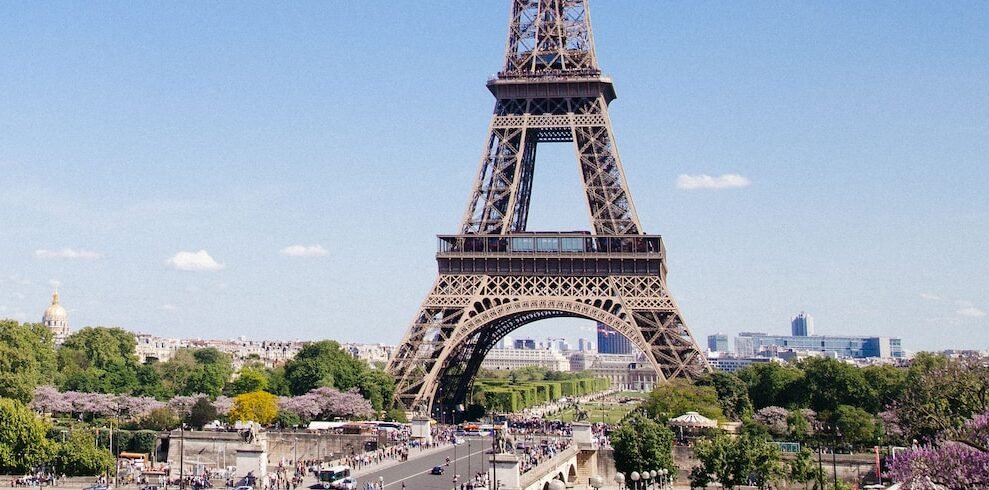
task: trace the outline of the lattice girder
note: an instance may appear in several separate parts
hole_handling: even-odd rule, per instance
[[[405,409],[428,410],[435,406],[440,385],[444,387],[442,403],[463,402],[483,358],[498,340],[523,324],[556,316],[570,316],[596,320],[615,328],[643,352],[660,379],[695,376],[710,369],[666,287],[666,254],[640,261],[613,256],[597,256],[599,249],[560,250],[566,258],[533,258],[525,253],[489,247],[485,257],[474,250],[462,257],[436,255],[441,272],[386,369],[396,377],[396,398]],[[625,178],[608,111],[615,94],[611,79],[601,75],[596,59],[587,0],[512,0],[505,60],[502,71],[486,85],[496,99],[483,154],[460,226],[461,235],[497,235],[499,244],[526,231],[538,144],[571,141],[584,190],[594,240],[644,234]]]
[[[477,341],[487,331],[523,314],[530,314],[535,319],[553,316],[570,316],[594,320],[608,325],[627,337],[641,350],[662,378],[693,377],[708,369],[705,359],[692,355],[697,349],[660,277],[654,276],[535,276],[441,275],[424,302],[416,321],[387,369],[395,375],[398,397],[407,408],[432,406],[439,386],[457,384],[456,396],[465,396],[480,361],[469,370],[465,364],[471,354],[485,353],[509,331],[498,331],[479,347]],[[661,308],[630,309],[627,304],[648,298],[656,299]],[[448,308],[449,298],[458,298],[460,308]],[[512,324],[511,329],[520,328],[523,324]]]

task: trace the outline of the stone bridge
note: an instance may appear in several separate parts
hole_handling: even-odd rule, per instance
[[[551,481],[555,479],[563,481],[567,488],[580,489],[590,489],[588,482],[591,476],[597,475],[607,477],[613,463],[609,457],[604,461],[599,461],[599,449],[593,440],[590,425],[577,423],[573,427],[573,445],[561,451],[552,458],[541,463],[525,473],[519,474],[519,461],[514,455],[502,454],[495,456],[495,464],[502,490],[548,490]]]

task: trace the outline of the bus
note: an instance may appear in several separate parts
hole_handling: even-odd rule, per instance
[[[351,468],[347,466],[333,466],[335,467],[320,468],[317,473],[317,482],[325,489],[329,489],[334,488],[344,480],[350,477],[351,473]]]

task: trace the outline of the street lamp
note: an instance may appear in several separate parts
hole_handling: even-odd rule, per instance
[[[630,476],[632,481],[634,482],[633,484],[633,488],[637,489],[639,488],[638,483],[640,479],[640,475],[638,471],[633,471]]]
[[[834,484],[835,488],[838,488],[837,478],[836,463],[836,448],[838,439],[841,435],[840,430],[836,424],[833,429],[832,458],[833,468]]]
[[[604,479],[600,476],[596,475],[589,478],[589,484],[593,489],[597,490],[604,486]]]
[[[667,475],[670,471],[665,468],[661,468],[658,473],[661,477],[661,481],[660,488],[665,490],[667,481],[666,479]]]
[[[649,482],[651,478],[651,474],[648,470],[642,472],[643,484],[643,488],[648,488],[649,486]]]
[[[184,471],[184,430],[185,424],[183,421],[180,426],[180,470],[179,474],[180,478],[179,489],[185,489]]]
[[[549,482],[548,486],[549,490],[566,490],[566,484],[562,481],[558,479],[554,479]]]
[[[383,476],[379,476],[378,478],[379,482],[379,486],[380,488],[384,488],[384,478]]]
[[[619,485],[619,489],[623,488],[625,483],[626,479],[624,474],[620,472],[617,472],[614,478],[614,481]]]

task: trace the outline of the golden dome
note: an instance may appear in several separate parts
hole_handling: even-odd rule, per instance
[[[67,318],[66,310],[59,304],[59,295],[56,289],[53,295],[52,302],[45,312],[42,321],[46,324],[60,322],[65,322]]]

